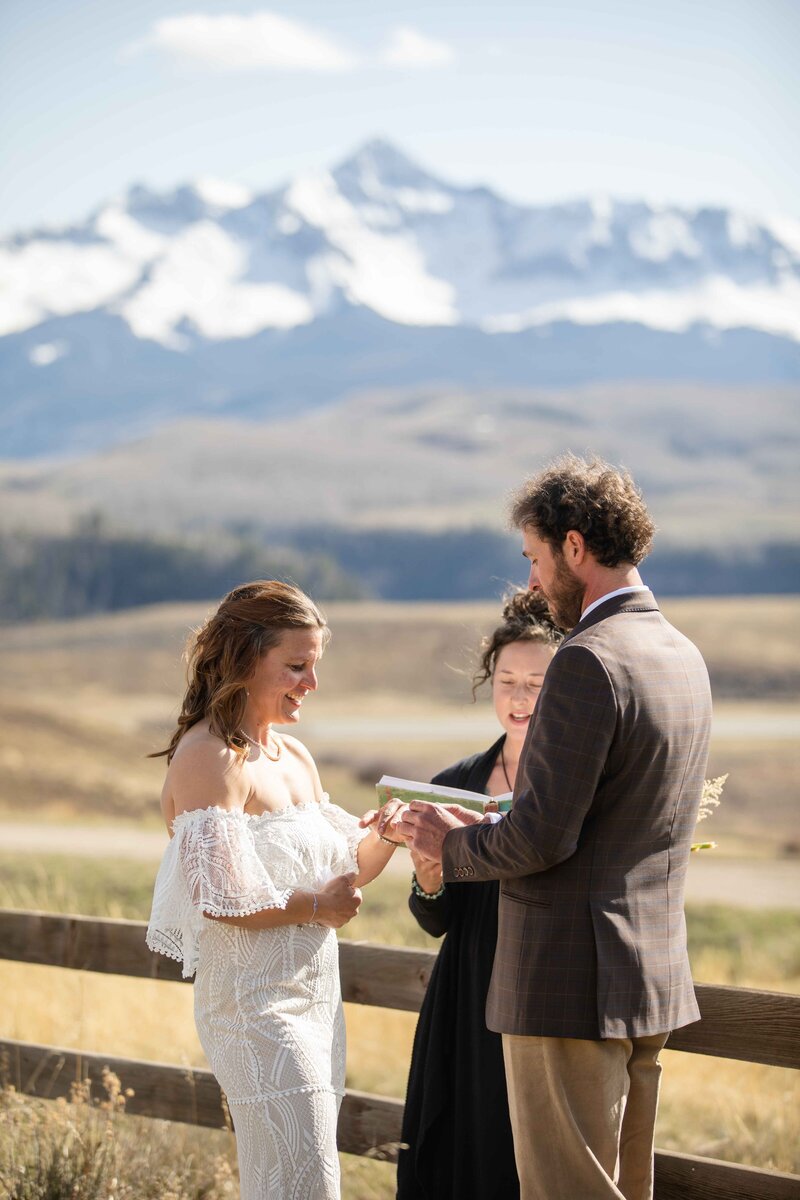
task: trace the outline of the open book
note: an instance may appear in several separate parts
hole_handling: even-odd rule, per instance
[[[511,808],[512,793],[508,792],[500,796],[492,798],[484,794],[462,789],[403,779],[384,775],[376,785],[381,805],[393,798],[401,799],[405,804],[413,800],[442,804],[457,804],[482,814],[488,811],[508,812]]]

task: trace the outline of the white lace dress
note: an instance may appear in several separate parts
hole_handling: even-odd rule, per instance
[[[338,1200],[339,1168],[335,1134],[345,1075],[345,1039],[335,931],[308,924],[253,931],[203,918],[203,911],[218,916],[245,915],[271,907],[284,907],[294,888],[318,889],[334,876],[356,870],[355,850],[365,833],[355,818],[324,797],[321,801],[258,816],[212,808],[179,814],[158,874],[147,938],[148,947],[183,962],[183,976],[195,974],[194,1005],[198,1035],[211,1067],[227,1096],[237,1140],[242,1200]]]

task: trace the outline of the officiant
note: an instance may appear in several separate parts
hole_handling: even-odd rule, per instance
[[[515,1200],[519,1193],[507,1099],[501,1037],[486,1028],[485,1011],[497,935],[498,882],[474,884],[443,883],[441,867],[412,853],[414,872],[408,906],[425,932],[444,939],[422,1007],[414,1041],[401,1141],[409,1147],[399,1153],[397,1200]],[[473,680],[473,700],[479,687],[490,680],[495,712],[504,733],[492,746],[441,771],[431,782],[496,796],[513,790],[521,751],[546,670],[561,639],[542,596],[522,590],[507,599],[500,624],[481,644],[479,664]]]

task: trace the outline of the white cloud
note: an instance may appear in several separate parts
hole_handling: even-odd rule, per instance
[[[391,33],[382,51],[369,55],[359,55],[319,30],[273,12],[263,10],[249,15],[192,13],[158,19],[144,39],[128,46],[122,56],[129,57],[149,48],[157,48],[178,58],[191,60],[223,71],[287,70],[321,72],[340,72],[368,66],[373,62],[400,68],[430,68],[448,65],[454,61],[455,53],[451,46],[408,26],[396,27]]]
[[[341,71],[350,69],[357,63],[355,56],[325,35],[308,26],[266,10],[248,15],[207,15],[196,13],[157,20],[144,44],[224,70],[237,71],[272,69],[318,71]]]
[[[399,27],[392,32],[389,43],[382,55],[382,60],[389,65],[401,67],[432,67],[448,65],[454,60],[455,54],[451,47],[445,43],[428,37],[409,27]]]

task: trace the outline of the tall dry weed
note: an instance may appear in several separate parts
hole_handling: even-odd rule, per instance
[[[115,1073],[105,1070],[103,1077],[104,1096],[93,1098],[88,1080],[73,1084],[68,1097],[50,1101],[33,1099],[20,1093],[6,1081],[0,1091],[0,1195],[9,1200],[236,1200],[238,1193],[230,1135],[213,1131],[186,1130],[163,1122],[148,1122],[144,1137],[141,1120],[123,1116],[127,1095]]]

